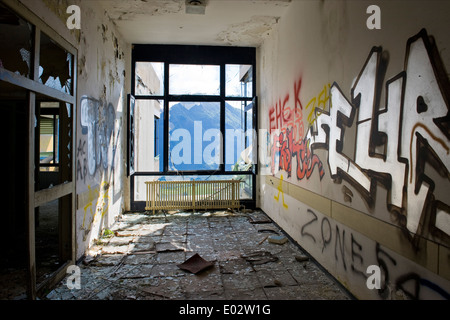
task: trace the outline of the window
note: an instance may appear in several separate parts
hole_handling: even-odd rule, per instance
[[[13,276],[26,283],[11,282],[19,289],[27,292],[30,298],[35,298],[39,291],[44,293],[51,284],[62,280],[66,268],[75,262],[75,244],[73,235],[75,219],[74,149],[76,132],[76,85],[75,76],[77,52],[73,46],[31,12],[15,1],[1,1],[0,6],[0,41],[3,45],[0,51],[0,105],[3,115],[6,120],[2,127],[8,168],[5,182],[9,187],[5,194],[8,199],[5,212],[5,236],[0,243],[7,245],[1,249],[5,256],[5,263],[0,263],[0,272],[7,277]],[[20,10],[22,16],[17,15]]]
[[[199,46],[145,45],[134,45],[133,54],[133,91],[129,102],[134,101],[133,132],[129,132],[129,147],[134,158],[129,157],[129,166],[134,165],[134,170],[131,174],[131,183],[132,209],[142,209],[145,198],[145,181],[158,179],[169,180],[180,180],[193,179],[208,180],[241,179],[241,198],[253,203],[255,199],[254,187],[256,170],[256,162],[253,156],[253,147],[256,151],[256,116],[254,72],[255,68],[255,48]]]

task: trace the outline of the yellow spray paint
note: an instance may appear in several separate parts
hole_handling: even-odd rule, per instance
[[[281,194],[282,200],[282,204],[285,209],[288,209],[288,205],[285,203],[284,198],[284,193],[282,189],[283,175],[281,175],[279,184],[277,188],[278,189],[278,193],[274,198],[278,203],[279,201],[280,194]]]
[[[92,190],[90,185],[88,185],[88,198],[87,203],[84,207],[84,214],[83,221],[81,229],[84,230],[89,231],[99,215],[102,219],[108,211],[109,207],[109,197],[108,193],[109,187],[109,183],[103,181],[100,186]],[[86,218],[89,213],[91,221],[87,227],[86,225]],[[100,215],[97,214],[100,213]]]

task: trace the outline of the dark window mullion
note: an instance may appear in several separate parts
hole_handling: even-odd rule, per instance
[[[163,171],[165,173],[169,171],[169,91],[169,63],[165,62],[164,65],[164,101],[163,99],[164,107],[163,105],[164,110],[163,114],[164,118],[163,120],[164,126],[164,137],[163,142],[164,140],[163,157],[164,158]]]
[[[225,109],[226,81],[226,70],[225,65],[223,62],[220,66],[220,99],[221,97],[220,106],[220,130],[222,138],[221,145],[220,149],[221,153],[222,160],[219,166],[219,170],[221,173],[225,171],[225,166],[226,152],[225,150],[226,142],[225,127],[226,129],[225,117],[226,107]]]

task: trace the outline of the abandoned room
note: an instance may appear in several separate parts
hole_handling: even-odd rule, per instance
[[[8,172],[4,181],[0,265],[0,300],[448,300],[450,296],[450,108],[450,37],[450,1],[400,0],[66,0],[0,0],[0,100],[8,156],[2,159]]]

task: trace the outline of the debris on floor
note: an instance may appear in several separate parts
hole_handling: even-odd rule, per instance
[[[284,244],[288,241],[287,237],[278,235],[276,236],[270,236],[268,239],[269,242],[274,244],[278,244],[280,245]]]
[[[202,271],[215,265],[213,264],[215,263],[204,260],[197,252],[196,254],[195,254],[183,263],[178,265],[179,269],[186,270],[194,274],[197,274]]]
[[[295,256],[295,260],[299,262],[304,262],[309,261],[309,257],[305,256]]]
[[[203,300],[209,299],[222,300],[288,300],[323,299],[332,300],[351,299],[351,297],[335,280],[312,261],[307,260],[307,255],[292,241],[281,235],[282,231],[261,210],[237,211],[224,210],[207,212],[178,212],[165,213],[135,212],[125,213],[108,232],[108,236],[94,243],[80,265],[81,289],[68,289],[67,279],[63,279],[53,290],[41,299],[60,300]],[[265,240],[278,238],[283,245]]]
[[[255,251],[247,254],[243,254],[240,256],[250,263],[254,265],[256,265],[265,264],[265,263],[278,261],[278,257],[274,256],[270,252],[266,251]]]

